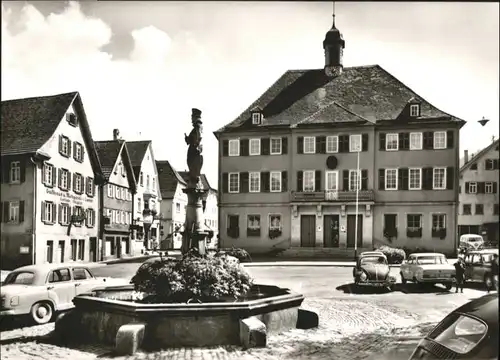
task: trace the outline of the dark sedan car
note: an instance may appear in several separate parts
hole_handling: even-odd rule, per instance
[[[409,360],[426,359],[466,359],[470,360],[474,359],[489,360],[498,359],[498,353],[499,349],[498,344],[499,329],[498,312],[498,293],[490,294],[474,300],[458,308],[445,317],[419,344],[411,356]]]
[[[390,275],[390,268],[386,256],[381,252],[372,251],[361,253],[353,270],[354,283],[358,286],[368,286],[385,287],[391,290],[396,281],[395,277]]]

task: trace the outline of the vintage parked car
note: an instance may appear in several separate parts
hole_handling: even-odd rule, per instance
[[[452,287],[455,275],[455,269],[453,264],[448,263],[446,256],[440,253],[414,253],[409,256],[407,260],[403,262],[400,267],[400,273],[403,285],[410,281],[419,284],[443,284],[448,291]]]
[[[103,286],[123,285],[130,282],[125,279],[101,278],[95,277],[90,269],[83,264],[76,263],[60,264],[46,263],[48,264],[32,265],[21,267],[9,273],[0,288],[1,305],[0,312],[0,317],[29,315],[36,323],[41,324],[49,322],[56,312],[70,309],[74,306],[72,301],[75,296],[90,291],[96,287]]]
[[[498,255],[500,250],[496,249],[482,249],[484,250],[470,251],[465,255],[465,281],[482,282],[486,288],[491,290],[498,286],[494,281],[494,277],[491,268],[494,254]]]
[[[498,345],[499,330],[498,305],[498,293],[493,293],[473,300],[453,311],[448,315],[426,336],[422,339],[408,360],[445,359],[472,359],[491,360],[498,359],[499,346]]]
[[[396,282],[396,278],[390,275],[390,268],[386,257],[382,252],[372,251],[360,253],[353,271],[354,283],[358,286],[366,286],[385,287],[393,291],[393,286]]]
[[[469,250],[477,250],[483,247],[485,243],[483,238],[481,235],[473,234],[464,234],[460,236],[459,245],[459,249],[462,248]]]

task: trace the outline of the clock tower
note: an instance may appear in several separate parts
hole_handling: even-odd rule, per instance
[[[323,42],[323,46],[325,53],[325,71],[326,75],[332,77],[340,75],[342,73],[343,65],[343,50],[345,46],[345,42],[339,30],[335,26],[335,2],[334,4],[333,19],[333,23],[332,27],[326,34],[325,39]]]

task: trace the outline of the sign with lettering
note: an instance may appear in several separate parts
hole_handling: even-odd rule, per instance
[[[93,203],[94,199],[92,198],[88,198],[85,196],[77,195],[62,191],[58,191],[53,189],[48,189],[46,190],[47,194],[58,196],[66,200],[72,200],[75,204],[79,205],[83,204],[83,202],[89,203]]]

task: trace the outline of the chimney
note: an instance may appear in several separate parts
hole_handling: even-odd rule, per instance
[[[464,164],[467,164],[469,159],[468,152],[468,150],[464,150]]]
[[[120,132],[119,134],[119,129],[113,129],[113,140],[119,140],[120,137],[119,136]]]

